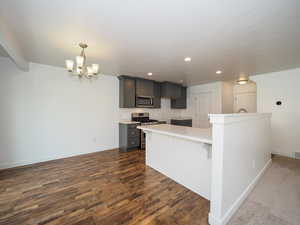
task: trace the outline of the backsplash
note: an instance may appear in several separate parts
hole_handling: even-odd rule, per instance
[[[171,118],[172,117],[179,117],[183,115],[181,114],[184,114],[185,109],[171,109],[170,104],[170,99],[161,98],[161,107],[160,109],[142,108],[119,108],[119,120],[122,121],[127,121],[131,120],[131,113],[136,112],[149,112],[150,114],[150,118],[152,119],[163,120],[169,122],[169,121]]]

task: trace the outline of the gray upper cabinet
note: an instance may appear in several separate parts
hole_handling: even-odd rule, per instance
[[[135,108],[135,94],[136,84],[135,79],[127,76],[123,76],[123,75],[118,77],[119,79],[119,107],[122,108]]]
[[[136,96],[141,96],[154,97],[154,81],[143,79],[136,78]]]
[[[185,87],[181,87],[181,97],[176,99],[171,99],[171,108],[176,109],[186,109],[187,105],[187,88]]]
[[[161,108],[161,86],[159,82],[154,82],[154,91],[153,106],[155,108]]]
[[[161,87],[161,97],[167,98],[176,99],[181,97],[181,88],[182,86],[178,84],[169,82],[162,82]]]

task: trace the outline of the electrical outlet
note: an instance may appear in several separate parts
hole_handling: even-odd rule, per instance
[[[256,161],[254,160],[253,159],[252,164],[253,169],[257,168],[256,167]]]
[[[95,136],[92,140],[95,144],[96,143],[96,139],[97,140]]]

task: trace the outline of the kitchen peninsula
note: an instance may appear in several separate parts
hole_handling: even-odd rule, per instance
[[[178,126],[166,124],[161,125],[147,126],[142,126],[138,127],[146,133],[146,164],[165,175],[207,199],[210,199],[211,148],[212,139],[211,136],[211,129],[206,129]]]
[[[271,163],[270,134],[270,120],[271,114],[255,113],[250,113],[246,114],[216,114],[210,115],[210,121],[212,125],[212,129],[187,127],[165,124],[148,126],[139,126],[146,134],[146,165],[149,166],[210,201],[210,206],[209,223],[212,225],[225,225],[250,192]],[[249,145],[249,137],[251,137],[251,145]]]

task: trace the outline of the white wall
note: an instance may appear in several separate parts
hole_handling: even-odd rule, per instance
[[[1,123],[0,136],[0,168],[26,164],[75,155],[115,148],[118,146],[118,113],[117,109],[118,101],[118,81],[116,77],[110,76],[102,76],[96,81],[91,83],[88,81],[81,82],[77,79],[71,78],[64,69],[55,67],[37,64],[30,64],[30,72],[22,72],[16,69],[14,65],[6,58],[0,58],[0,94],[1,114],[0,119]]]
[[[162,99],[162,109],[119,109],[118,91],[119,87],[118,80],[116,76],[103,75],[97,80],[92,82],[85,80],[81,82],[75,77],[71,77],[65,69],[51,66],[31,63],[29,72],[23,72],[17,69],[13,63],[7,58],[0,57],[0,103],[1,107],[0,120],[0,168],[4,168],[44,161],[76,155],[116,148],[118,147],[118,121],[123,120],[131,120],[131,112],[142,111],[150,112],[152,118],[167,120],[172,116],[179,116],[182,110],[170,110],[170,100]]]
[[[251,76],[251,80],[255,80],[257,87],[257,106],[258,112],[272,112],[272,148],[273,152],[285,156],[294,157],[295,150],[296,151],[300,152],[300,101],[300,91],[299,87],[300,81],[300,68],[296,69],[254,76]],[[276,101],[282,101],[282,106],[276,106]]]
[[[233,105],[234,101],[233,92],[233,82],[228,81],[226,82],[222,82],[222,113],[224,114],[229,113],[233,113]]]
[[[211,115],[210,119],[213,125],[212,129],[213,133],[212,138],[213,142],[212,147],[212,167],[211,200],[209,220],[211,225],[225,225],[231,217],[248,195],[271,162],[271,142],[270,137],[271,133],[270,122],[270,114],[227,114]]]

